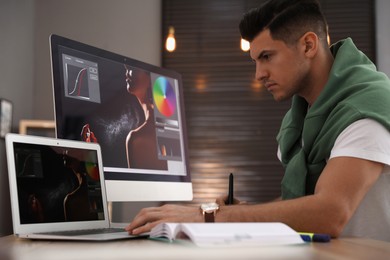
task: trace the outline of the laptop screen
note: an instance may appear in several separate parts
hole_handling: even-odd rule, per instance
[[[14,149],[15,169],[19,207],[20,223],[25,224],[81,221],[100,220],[104,220],[104,214],[101,183],[99,175],[99,167],[97,154],[97,150],[81,149],[77,148],[13,142]]]

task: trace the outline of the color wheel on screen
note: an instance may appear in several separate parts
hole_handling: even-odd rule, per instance
[[[159,112],[163,115],[167,117],[168,117],[172,116],[175,112],[176,108],[176,97],[175,92],[169,81],[164,77],[158,77],[154,83],[153,88],[153,95],[154,101]]]

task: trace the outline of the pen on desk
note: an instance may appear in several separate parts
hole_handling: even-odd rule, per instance
[[[233,173],[230,173],[229,178],[229,183],[228,198],[226,203],[227,205],[231,205],[233,204],[234,196],[233,178]]]
[[[330,235],[326,234],[309,233],[299,232],[299,234],[304,241],[307,242],[329,242],[331,239]]]

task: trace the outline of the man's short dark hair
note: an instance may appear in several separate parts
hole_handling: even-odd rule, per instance
[[[260,7],[252,9],[244,15],[239,25],[241,37],[251,42],[259,33],[269,28],[271,36],[275,40],[281,40],[288,44],[294,44],[302,36],[307,32],[311,31],[317,34],[323,44],[327,45],[327,36],[328,34],[326,21],[319,4],[316,0],[269,0]]]

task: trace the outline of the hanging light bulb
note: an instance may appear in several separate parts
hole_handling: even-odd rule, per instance
[[[244,39],[241,38],[241,49],[246,52],[247,51],[249,51],[250,47],[250,43]]]
[[[170,26],[169,29],[168,36],[166,40],[165,46],[167,51],[172,52],[176,49],[176,41],[174,36],[175,30],[174,32],[174,27]]]

